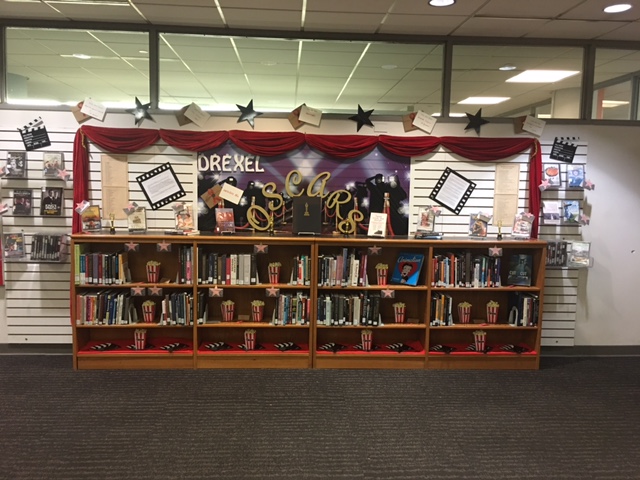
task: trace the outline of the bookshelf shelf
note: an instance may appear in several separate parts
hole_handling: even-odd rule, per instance
[[[182,236],[147,234],[111,235],[105,232],[71,236],[71,277],[74,367],[78,369],[109,368],[376,368],[405,369],[409,368],[538,369],[546,246],[544,241],[417,240],[406,238],[373,239],[365,237],[296,237],[280,233],[269,237],[245,232],[234,236]],[[458,287],[436,286],[441,275],[462,274],[461,264],[455,260],[487,261],[501,280],[502,287]],[[511,256],[524,255],[530,264],[525,285],[507,285]],[[124,284],[82,283],[88,263],[99,262],[111,278],[131,279]],[[500,304],[497,323],[459,323],[457,304],[471,304],[470,321],[485,320],[489,301]],[[391,283],[392,276],[399,273],[399,258],[417,258],[411,285]],[[182,279],[183,283],[147,282],[146,264],[151,261],[160,262],[160,278]],[[488,353],[467,352],[477,330],[485,330]],[[149,349],[134,351],[134,332],[144,328]],[[155,323],[142,323],[144,303],[155,302]],[[261,350],[242,350],[246,336],[252,331]],[[280,263],[280,282],[269,283],[269,264]],[[378,284],[376,265],[388,265],[387,283]],[[113,320],[130,319],[138,323],[104,325],[94,324],[107,316]],[[487,260],[489,247],[502,248],[502,262]],[[264,306],[263,322],[251,322],[253,305]],[[222,321],[222,308],[233,304],[233,321]],[[364,335],[371,334],[372,351],[364,351]],[[447,257],[452,261],[445,273],[438,264]],[[171,315],[176,324],[163,325],[157,322]],[[394,323],[400,311],[404,311],[404,323]],[[171,244],[171,251],[160,251],[160,245]],[[97,271],[95,277],[99,280],[105,272]],[[105,345],[112,350],[95,351]],[[151,289],[162,289],[161,297]],[[448,352],[434,351],[445,346]],[[519,326],[508,324],[515,319]]]

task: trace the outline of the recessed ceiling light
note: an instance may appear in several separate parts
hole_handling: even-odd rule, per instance
[[[148,51],[144,50],[139,50],[139,53],[144,54],[148,54]]]
[[[79,53],[75,53],[72,55],[75,59],[76,58],[84,60],[91,59],[91,56],[84,54]]]
[[[443,7],[450,6],[454,4],[456,0],[429,0],[429,5],[436,7]]]
[[[499,66],[499,70],[504,71],[511,71],[516,69],[517,67],[514,65],[510,64],[506,64],[500,67]]]
[[[388,64],[386,65],[382,65],[381,68],[387,70],[392,70],[397,68],[397,65],[392,64]]]
[[[507,82],[528,83],[550,83],[558,81],[580,73],[579,71],[548,70],[527,70],[505,81]]]
[[[604,8],[604,12],[607,13],[618,13],[626,11],[632,8],[632,5],[628,4],[613,4],[615,5],[611,5]]]
[[[498,104],[510,99],[510,97],[469,97],[457,103],[459,104],[464,104],[485,105],[489,105]]]

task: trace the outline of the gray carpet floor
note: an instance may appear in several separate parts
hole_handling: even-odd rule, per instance
[[[640,358],[544,358],[540,372],[453,371],[330,371],[326,370],[118,371],[72,371],[70,356],[0,355],[0,479],[12,479],[413,479],[640,479]]]

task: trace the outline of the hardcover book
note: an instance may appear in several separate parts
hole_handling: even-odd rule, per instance
[[[402,253],[398,256],[393,273],[390,280],[390,283],[395,284],[410,285],[414,286],[418,284],[420,273],[424,260],[424,255],[415,253]]]
[[[128,229],[129,232],[142,232],[146,231],[147,227],[146,220],[146,207],[138,207],[127,217]]]
[[[510,258],[507,281],[507,285],[522,286],[531,286],[533,262],[532,255],[528,254],[513,254]]]
[[[371,212],[370,216],[368,228],[368,236],[382,237],[386,237],[387,223],[387,214],[385,213]]]
[[[186,205],[184,209],[180,210],[175,213],[175,220],[176,230],[183,231],[189,231],[194,230],[194,225],[192,209],[192,205]]]
[[[33,194],[31,189],[15,189],[13,193],[13,215],[32,215]]]
[[[98,231],[102,229],[101,220],[101,216],[100,207],[92,205],[87,208],[81,215],[81,219],[83,224],[83,231]]]
[[[234,212],[232,208],[216,208],[215,212],[216,222],[216,230],[220,233],[235,233],[235,227]]]
[[[47,216],[59,216],[62,214],[63,196],[63,187],[42,187],[41,194],[40,215]]]
[[[5,233],[3,236],[4,256],[7,258],[22,258],[25,256],[24,245],[24,233]]]
[[[27,165],[26,152],[20,151],[11,151],[13,152],[8,152],[7,157],[5,169],[5,176],[12,178],[25,178],[27,175]]]
[[[63,154],[60,152],[45,152],[43,155],[43,177],[48,178],[58,178],[58,172],[64,168]]]
[[[294,234],[320,234],[322,230],[321,216],[322,202],[321,197],[298,196],[293,198],[293,225],[292,230]]]
[[[558,188],[561,186],[560,165],[556,164],[543,164],[543,180],[547,180],[549,183],[549,188]]]

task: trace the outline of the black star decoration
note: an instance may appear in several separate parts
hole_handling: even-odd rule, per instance
[[[247,121],[254,129],[254,118],[264,113],[260,112],[256,112],[253,107],[253,100],[251,100],[248,105],[244,107],[238,104],[235,105],[240,109],[241,113],[242,112],[240,116],[237,121],[238,124],[243,121]]]
[[[133,114],[135,118],[135,123],[137,127],[142,123],[144,119],[148,119],[154,121],[148,110],[152,104],[150,103],[142,105],[138,98],[136,97],[135,99],[136,107],[137,108],[126,110],[126,112]]]
[[[348,118],[357,122],[357,132],[361,129],[363,125],[367,125],[372,127],[374,126],[369,117],[373,113],[374,109],[364,112],[360,105],[358,105],[358,114]]]
[[[472,128],[476,131],[477,134],[480,134],[480,127],[485,124],[490,122],[482,118],[482,109],[479,109],[477,113],[474,115],[467,113],[466,114],[468,118],[469,122],[465,128],[465,131]]]

